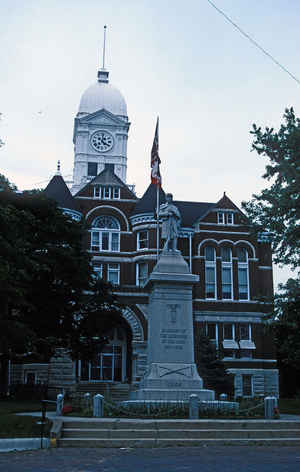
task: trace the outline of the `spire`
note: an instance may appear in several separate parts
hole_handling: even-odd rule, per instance
[[[57,170],[55,175],[61,175],[60,166],[60,160],[58,160],[57,165]]]
[[[109,73],[105,68],[105,62],[106,44],[106,33],[107,25],[104,25],[104,31],[103,46],[102,63],[102,67],[98,72],[98,82],[107,83],[108,83],[108,79]]]

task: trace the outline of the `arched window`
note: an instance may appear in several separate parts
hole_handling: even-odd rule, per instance
[[[248,253],[247,249],[242,247],[237,247],[238,269],[238,298],[241,300],[249,300],[249,274],[248,257]]]
[[[229,300],[233,299],[233,295],[232,272],[232,253],[231,248],[230,248],[226,246],[222,246],[221,249],[222,271],[221,277],[222,283],[222,299],[229,299]]]
[[[103,251],[118,252],[120,249],[120,226],[119,221],[115,218],[109,215],[98,216],[92,223],[91,238],[91,251]]]
[[[210,299],[216,299],[216,252],[214,246],[206,246],[204,250],[205,260],[205,298]]]

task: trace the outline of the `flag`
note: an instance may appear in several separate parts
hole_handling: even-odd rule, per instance
[[[151,153],[151,183],[156,185],[157,187],[161,187],[161,178],[159,166],[161,161],[160,162],[159,153],[159,139],[158,130],[159,124],[159,120],[157,117],[157,120],[154,139],[152,148]]]

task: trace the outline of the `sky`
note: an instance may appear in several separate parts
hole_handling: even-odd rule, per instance
[[[55,172],[58,158],[61,162],[62,173],[67,181],[72,179],[73,165],[73,126],[81,95],[95,80],[102,59],[103,25],[107,24],[106,66],[110,73],[110,82],[121,90],[126,100],[131,124],[128,146],[128,162],[127,183],[136,185],[137,195],[141,196],[150,182],[150,154],[157,115],[160,119],[160,151],[163,188],[178,200],[217,202],[225,192],[238,206],[268,184],[261,178],[268,160],[251,151],[251,124],[279,128],[286,107],[293,107],[299,116],[300,85],[260,51],[218,13],[207,0],[126,0],[1,0],[0,5],[1,28],[0,33],[0,113],[0,137],[6,144],[0,148],[0,171],[21,189],[44,188]],[[300,2],[296,0],[214,0],[215,5],[222,10],[247,33],[300,80],[299,39]],[[274,268],[275,286],[293,274],[287,269]]]

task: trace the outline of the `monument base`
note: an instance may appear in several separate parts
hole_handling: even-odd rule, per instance
[[[153,401],[188,401],[191,394],[196,394],[200,400],[214,400],[215,396],[215,391],[203,389],[203,382],[197,371],[196,365],[191,363],[187,364],[183,363],[152,363],[146,377],[142,380],[138,390],[130,393],[130,400]]]

